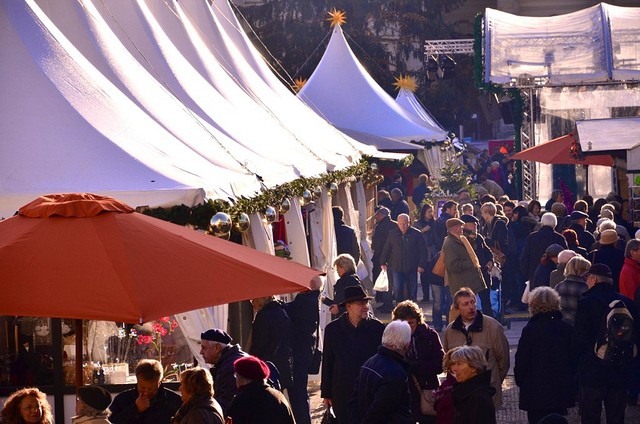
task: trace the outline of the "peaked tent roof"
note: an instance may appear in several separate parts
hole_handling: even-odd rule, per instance
[[[218,20],[220,13],[202,0],[133,1],[101,0],[27,0],[19,2],[1,0],[0,5],[0,84],[0,111],[0,216],[11,216],[16,209],[37,195],[55,192],[94,192],[117,197],[133,205],[166,206],[183,203],[192,206],[206,197],[251,196],[261,188],[355,164],[363,153],[376,153],[375,149],[352,140],[325,122],[285,88],[274,90],[254,68],[260,56],[248,45],[236,46]],[[222,58],[233,58],[233,67]]]
[[[337,127],[363,132],[404,141],[435,140],[443,140],[447,137],[445,131],[421,121],[397,103],[371,77],[354,55],[345,38],[341,27],[337,25],[333,27],[331,39],[319,64],[298,95],[303,101]]]
[[[442,131],[446,131],[441,126],[418,100],[413,92],[405,88],[401,88],[396,97],[396,102],[412,113],[430,126],[441,129]]]

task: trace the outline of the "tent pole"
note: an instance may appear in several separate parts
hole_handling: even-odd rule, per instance
[[[585,195],[589,195],[589,172],[588,174],[589,169],[589,165],[584,165],[585,175]]]

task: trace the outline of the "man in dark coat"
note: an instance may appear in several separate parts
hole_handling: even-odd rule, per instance
[[[592,264],[601,263],[608,265],[612,272],[613,282],[614,289],[619,292],[619,287],[620,274],[624,263],[625,253],[616,247],[619,237],[616,231],[617,230],[609,229],[602,231],[600,238],[598,248],[590,252],[588,259],[590,260]]]
[[[393,276],[393,280],[395,287],[395,296],[398,303],[406,299],[417,301],[417,273],[422,273],[425,269],[427,261],[427,254],[424,239],[420,231],[410,226],[410,220],[409,216],[405,214],[398,215],[397,225],[397,229],[393,230],[390,234],[381,257],[381,267],[385,269],[389,268]]]
[[[238,393],[231,403],[228,409],[228,418],[232,424],[250,424],[266,422],[273,424],[296,424],[289,404],[283,394],[269,385],[266,380],[269,376],[269,368],[262,360],[253,356],[249,356],[238,359],[233,363],[238,387]]]
[[[268,296],[251,300],[256,315],[252,325],[251,342],[249,353],[263,360],[272,362],[279,372],[280,384],[283,390],[293,386],[293,375],[292,343],[291,345],[293,327],[291,321],[284,308],[284,304],[273,296]]]
[[[479,261],[484,279],[487,286],[487,290],[480,290],[478,293],[482,303],[482,311],[486,316],[494,317],[493,309],[491,305],[490,288],[492,279],[489,272],[494,265],[492,252],[487,245],[483,236],[478,233],[478,227],[479,221],[474,215],[462,215],[460,219],[464,222],[463,229],[463,234],[469,241]]]
[[[115,424],[169,424],[182,403],[181,397],[174,392],[161,386],[163,375],[163,369],[159,361],[146,359],[139,362],[136,368],[135,374],[137,379],[136,387],[125,391],[117,395],[110,406],[111,414],[109,421]]]
[[[225,415],[228,407],[234,397],[237,393],[237,387],[234,375],[233,363],[240,358],[248,356],[248,354],[242,350],[238,344],[231,344],[232,338],[227,333],[222,330],[216,329],[211,329],[201,334],[201,349],[200,353],[204,359],[206,363],[212,365],[211,371],[214,389],[214,398],[221,406]]]
[[[373,282],[377,279],[381,270],[381,264],[380,259],[390,232],[397,227],[397,223],[389,218],[390,210],[383,206],[377,206],[374,217],[376,223],[373,232],[371,246],[373,253],[372,261],[373,267]],[[383,303],[379,311],[390,313],[393,308],[393,280],[389,274],[389,292],[376,292],[376,301]]]
[[[541,218],[541,229],[532,233],[525,239],[524,247],[520,259],[520,268],[526,279],[530,281],[533,277],[536,269],[546,249],[553,244],[558,244],[567,250],[567,244],[564,236],[553,229],[557,226],[557,217],[553,214],[547,211]]]
[[[352,256],[356,264],[358,263],[360,256],[360,250],[355,232],[355,230],[344,223],[344,212],[342,208],[338,206],[333,206],[332,210],[334,221],[334,225],[337,247],[337,253],[340,254],[344,253],[349,254]]]
[[[427,184],[430,178],[425,174],[421,174],[419,177],[419,184],[413,188],[412,200],[416,208],[420,211],[420,206],[425,197],[425,195],[431,192],[430,188]]]
[[[332,407],[339,424],[349,423],[349,414],[348,405],[360,367],[369,358],[375,354],[380,344],[385,325],[376,319],[369,316],[369,297],[360,286],[346,288],[345,293],[345,304],[348,312],[326,326],[324,337],[321,379],[321,395],[325,407]]]
[[[436,252],[441,250],[444,240],[448,233],[448,230],[446,226],[446,222],[451,218],[457,217],[458,213],[457,209],[458,203],[451,201],[447,201],[442,205],[441,209],[441,213],[435,221],[434,226],[434,240],[435,248]]]
[[[411,341],[411,329],[407,321],[393,321],[387,325],[382,336],[382,344],[378,349],[378,353],[367,360],[361,367],[355,385],[355,389],[349,404],[350,420],[351,424],[366,423],[416,423],[412,418],[410,407],[411,400],[408,388],[407,364],[404,360],[404,356]]]
[[[505,221],[496,216],[497,212],[497,206],[493,203],[489,202],[481,205],[481,214],[484,222],[481,233],[489,247],[500,251],[506,255],[508,252],[508,230]]]
[[[394,188],[390,193],[392,202],[392,206],[390,210],[391,219],[396,219],[401,214],[410,214],[410,209],[408,204],[404,198],[402,191],[398,188]]]
[[[635,304],[628,298],[616,292],[612,284],[612,276],[610,268],[603,264],[593,264],[585,275],[588,289],[578,303],[572,345],[573,362],[578,365],[580,392],[582,396],[582,423],[599,423],[603,401],[608,423],[624,423],[625,405],[630,372],[632,363],[606,361],[596,356],[594,346],[605,330],[605,321],[610,309],[609,305],[616,300],[621,300],[632,315],[634,323],[632,336],[637,348],[639,339],[639,317]]]
[[[579,245],[589,251],[591,247],[596,241],[592,233],[586,230],[586,226],[588,218],[588,214],[580,211],[573,211],[570,215],[571,223],[568,228],[573,230],[577,233]]]
[[[293,386],[288,389],[289,400],[297,424],[310,424],[310,406],[307,386],[309,369],[316,344],[316,334],[319,322],[319,290],[312,290],[297,294],[293,301],[286,305],[286,310],[293,325],[292,349],[293,365]]]

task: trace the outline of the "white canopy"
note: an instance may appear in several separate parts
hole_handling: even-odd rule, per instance
[[[418,100],[413,92],[406,88],[401,88],[396,97],[396,102],[416,116],[419,120],[423,121],[428,125],[432,127],[442,129],[440,130],[445,131],[435,119],[426,109],[422,103]]]
[[[401,106],[378,85],[359,62],[349,46],[339,25],[335,25],[332,31],[332,35],[323,57],[315,70],[298,94],[303,101],[337,127],[404,141],[443,141],[447,133],[438,126],[434,126],[418,118]]]
[[[640,8],[622,7],[602,3],[592,7],[568,14],[550,17],[528,17],[515,15],[488,8],[485,13],[485,78],[487,82],[506,83],[518,78],[547,78],[550,83],[558,84],[592,82],[612,80],[627,81],[640,79]]]
[[[637,136],[640,132],[640,117],[629,117],[627,118],[595,119],[576,121],[576,125],[581,147],[584,152],[591,152],[617,150],[630,150],[640,145],[640,141]]]
[[[183,203],[191,206],[206,197],[250,196],[265,186],[271,187],[302,176],[310,176],[356,163],[362,152],[375,153],[375,149],[352,140],[321,119],[282,86],[274,75],[268,76],[253,46],[233,41],[244,40],[219,6],[229,7],[225,0],[216,1],[214,9],[204,0],[134,0],[123,2],[115,0],[0,0],[0,125],[0,217],[11,216],[16,209],[38,195],[54,192],[88,191],[115,196],[133,205],[166,206]]]

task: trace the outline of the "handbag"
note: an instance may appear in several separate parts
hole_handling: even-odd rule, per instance
[[[314,349],[311,360],[309,364],[307,373],[312,375],[319,374],[322,358],[322,352],[319,348],[319,340],[320,336],[319,329],[319,319],[317,320],[316,337],[316,341]]]
[[[417,380],[415,376],[412,375],[412,379],[420,396],[420,412],[424,415],[428,415],[435,416],[436,412],[434,408],[434,395],[433,390],[429,389],[421,389],[420,385]]]
[[[439,254],[438,258],[432,269],[432,273],[438,276],[443,277],[445,276],[445,268],[444,257],[444,253],[441,251]]]
[[[379,275],[376,279],[373,289],[374,291],[379,292],[387,292],[389,288],[388,279],[388,275],[386,270],[382,269]]]

